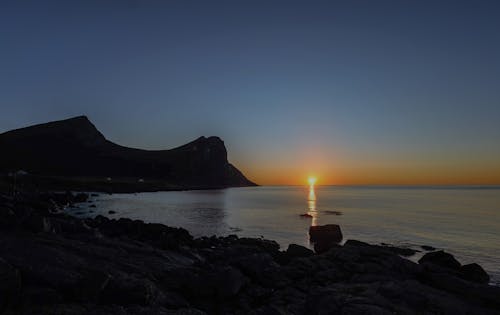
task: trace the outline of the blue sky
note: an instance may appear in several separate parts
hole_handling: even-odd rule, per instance
[[[0,131],[83,114],[88,116],[109,139],[124,145],[153,149],[174,147],[203,135],[219,135],[228,147],[230,160],[256,181],[262,183],[298,183],[309,174],[316,173],[320,183],[461,183],[500,182],[500,3],[496,1],[1,1],[0,6]]]

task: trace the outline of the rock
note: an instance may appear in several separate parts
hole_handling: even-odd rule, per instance
[[[89,197],[89,195],[85,193],[77,193],[73,198],[73,202],[78,203],[82,203],[87,201]]]
[[[300,214],[300,217],[305,218],[312,218],[313,216],[307,213],[303,214]]]
[[[386,249],[395,253],[396,254],[407,257],[415,255],[417,251],[413,249],[409,248],[396,247],[394,246],[389,245],[387,246],[382,246],[382,248]]]
[[[16,218],[15,214],[13,210],[7,207],[2,207],[0,204],[0,226],[4,227],[8,227],[12,225],[15,222]]]
[[[27,218],[23,221],[23,225],[28,229],[35,233],[44,232],[50,232],[52,231],[52,227],[48,218],[40,215],[38,214],[32,214]]]
[[[243,274],[257,283],[265,287],[274,287],[282,285],[282,279],[280,278],[281,274],[278,274],[279,266],[270,254],[260,252],[262,253],[256,253],[239,257],[231,264],[243,272]]]
[[[41,305],[52,305],[61,303],[63,300],[62,296],[54,289],[45,287],[35,287],[29,286],[31,287],[23,288],[23,298],[22,304]]]
[[[14,305],[19,300],[19,296],[21,288],[21,278],[19,272],[6,261],[0,257],[0,313],[2,313],[5,308],[11,305]]]
[[[232,297],[236,295],[245,284],[247,280],[239,270],[235,268],[229,266],[217,271],[213,280],[216,285],[216,295],[219,299],[223,299]]]
[[[225,266],[212,269],[202,270],[196,274],[190,273],[186,274],[183,280],[183,286],[189,296],[199,299],[217,299],[214,302],[233,297],[237,294],[247,281],[244,275],[236,268],[229,266]]]
[[[107,212],[109,213],[107,214],[116,214],[116,211],[112,210],[111,210]]]
[[[92,204],[88,207],[92,208],[96,208],[96,205],[94,204]]]
[[[154,283],[147,279],[134,277],[131,275],[122,275],[113,277],[108,281],[107,281],[100,298],[100,302],[106,304],[133,305],[157,305],[161,299],[160,292]]]
[[[431,246],[426,245],[422,245],[421,248],[426,251],[434,251],[437,249]]]
[[[323,212],[323,213],[331,215],[340,215],[344,214],[340,211],[326,210],[321,212]]]
[[[381,249],[392,252],[398,255],[405,256],[410,256],[414,255],[417,251],[409,248],[404,248],[396,247],[385,243],[381,243],[384,245],[374,245],[355,240],[349,240],[343,245],[346,246],[369,246],[369,247]]]
[[[481,266],[475,263],[464,265],[460,268],[460,274],[462,278],[473,282],[481,283],[485,284],[489,283],[490,279],[489,275],[487,274]]]
[[[441,250],[439,251],[433,252],[425,254],[418,262],[421,264],[431,263],[440,267],[453,270],[460,270],[461,265],[454,257],[454,256]]]
[[[287,249],[286,251],[286,255],[291,259],[299,257],[308,257],[314,255],[314,252],[306,247],[295,244],[290,244]]]
[[[321,253],[325,252],[336,244],[342,241],[343,236],[341,231],[339,225],[331,224],[320,226],[311,226],[309,230],[310,241],[314,244],[314,248],[317,253]]]

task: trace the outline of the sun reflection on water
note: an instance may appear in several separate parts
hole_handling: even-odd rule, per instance
[[[314,185],[310,185],[309,187],[308,204],[308,214],[311,215],[312,219],[311,225],[313,226],[317,225],[317,216],[316,201],[316,197]]]

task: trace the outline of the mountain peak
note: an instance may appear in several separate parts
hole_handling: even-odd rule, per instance
[[[0,170],[22,169],[37,175],[54,175],[72,177],[99,177],[155,179],[174,184],[190,187],[220,187],[254,185],[230,164],[227,160],[227,152],[223,141],[218,136],[201,137],[183,146],[169,150],[150,151],[120,146],[107,140],[86,116],[77,116],[71,118],[32,126],[10,131],[0,135],[0,149],[4,154],[0,156]]]

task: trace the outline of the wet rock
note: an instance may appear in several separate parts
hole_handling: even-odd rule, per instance
[[[460,270],[461,265],[454,257],[454,256],[441,250],[442,251],[438,251],[425,254],[418,262],[421,264],[428,264],[428,263],[436,265],[443,268],[454,270]]]
[[[89,205],[90,208],[96,208],[96,205],[94,204]]]
[[[116,214],[116,211],[112,210],[111,210],[107,212],[109,213],[107,214]]]
[[[305,218],[312,218],[313,216],[307,213],[303,213],[305,214],[300,214],[300,217]]]
[[[334,224],[327,224],[329,225],[317,226],[311,226],[309,230],[310,241],[314,244],[314,248],[317,253],[321,253],[325,252],[334,246],[342,241],[343,236],[339,226]]]
[[[460,269],[460,273],[461,277],[467,280],[475,282],[480,283],[486,284],[489,283],[490,279],[489,275],[487,274],[481,266],[475,263],[471,263],[473,264],[462,265]]]

